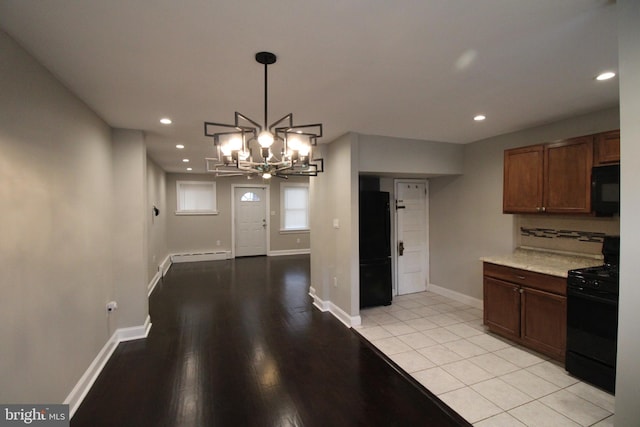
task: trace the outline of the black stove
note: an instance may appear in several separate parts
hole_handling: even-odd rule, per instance
[[[566,370],[575,376],[613,393],[615,389],[619,285],[619,236],[606,236],[603,243],[604,265],[572,270],[568,272],[567,287],[567,329]]]
[[[603,294],[612,294],[609,296],[617,298],[619,291],[619,269],[617,264],[604,264],[600,266],[590,267],[568,271],[568,287],[580,290],[590,290],[600,292]]]

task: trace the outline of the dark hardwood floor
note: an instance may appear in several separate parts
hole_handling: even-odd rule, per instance
[[[150,297],[150,312],[153,325],[148,338],[120,344],[71,421],[71,427],[126,426],[323,426],[469,426],[467,422],[395,366],[358,334],[345,327],[329,313],[323,313],[313,307],[309,295],[309,256],[302,255],[282,257],[256,257],[222,261],[174,264]]]

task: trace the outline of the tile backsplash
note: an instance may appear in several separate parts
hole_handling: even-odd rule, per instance
[[[533,215],[517,215],[515,219],[516,233],[516,241],[518,246],[524,246],[563,251],[590,254],[601,254],[602,242],[605,235],[619,235],[619,217],[607,218],[583,217],[564,217]]]

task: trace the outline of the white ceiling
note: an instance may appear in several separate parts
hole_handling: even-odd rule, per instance
[[[0,0],[0,27],[20,43],[111,126],[145,130],[150,156],[167,171],[184,172],[183,156],[190,158],[194,172],[204,172],[204,157],[212,155],[211,140],[203,136],[204,120],[232,123],[234,110],[263,122],[263,67],[254,61],[254,53],[264,50],[275,52],[279,61],[269,68],[269,119],[293,113],[296,124],[323,122],[325,137],[319,142],[329,142],[347,131],[427,140],[466,143],[618,104],[618,81],[596,82],[592,78],[602,70],[617,70],[617,38],[615,0],[279,0],[260,1],[218,0],[90,0]],[[159,118],[166,116],[174,120],[171,126],[160,125]],[[482,123],[471,120],[479,112],[488,118]],[[181,152],[174,147],[179,142],[187,147]]]

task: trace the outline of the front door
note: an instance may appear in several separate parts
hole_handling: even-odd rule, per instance
[[[427,182],[423,180],[397,180],[396,185],[396,231],[397,243],[396,247],[397,271],[397,291],[399,295],[425,291],[428,277],[428,253],[427,226],[428,222],[427,195]]]
[[[268,227],[267,226],[267,214],[266,191],[264,187],[234,187],[234,213],[235,257],[247,256],[266,255],[267,250],[266,239]]]

